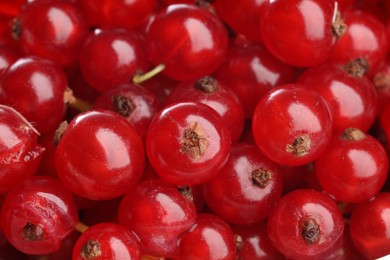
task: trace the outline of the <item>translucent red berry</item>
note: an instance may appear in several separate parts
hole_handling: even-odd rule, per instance
[[[3,231],[9,242],[19,250],[28,254],[46,254],[54,252],[59,249],[62,241],[73,229],[78,220],[77,209],[72,194],[67,190],[63,186],[60,182],[50,177],[36,176],[21,182],[8,193],[3,205],[1,215],[1,219]]]
[[[210,180],[217,175],[218,171],[226,162],[230,153],[231,139],[229,131],[218,113],[208,106],[197,102],[184,102],[180,103],[174,103],[164,108],[158,113],[150,124],[146,139],[146,150],[150,163],[159,175],[164,179],[175,184],[188,185],[194,185],[206,182]]]
[[[332,119],[328,107],[322,97],[308,86],[297,84],[289,84],[280,86],[269,91],[259,102],[255,110],[252,122],[252,127],[253,135],[257,145],[264,154],[275,162],[285,165],[300,165],[308,163],[316,159],[324,150],[331,139],[332,131]]]
[[[166,8],[156,16],[147,33],[146,38],[146,45],[148,54],[150,59],[155,66],[163,64],[165,68],[163,71],[164,74],[176,80],[193,80],[213,73],[223,61],[227,51],[228,43],[227,32],[221,21],[215,16],[206,10],[192,5],[179,4],[175,5],[171,5]]]
[[[302,189],[293,191],[281,198],[269,216],[267,225],[269,236],[274,246],[287,257],[295,259],[312,259],[331,248],[343,234],[344,224],[342,216],[336,204],[331,198],[324,194],[313,190]]]
[[[119,115],[113,112],[102,110],[90,110],[80,114],[71,121],[61,136],[55,152],[55,166],[59,177],[66,187],[78,195],[93,200],[102,200],[115,198],[127,192],[140,178],[144,169],[145,159],[143,144],[140,137],[132,125]]]

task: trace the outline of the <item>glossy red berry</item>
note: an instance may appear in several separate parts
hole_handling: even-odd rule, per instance
[[[270,259],[277,260],[281,260],[286,259],[273,245],[269,238],[267,230],[267,221],[262,221],[262,222],[249,225],[232,225],[231,227],[236,237],[237,255],[238,259],[247,259],[266,260]]]
[[[160,108],[160,103],[156,96],[145,88],[141,86],[129,83],[127,83],[113,88],[102,93],[95,99],[93,107],[97,109],[106,109],[117,113],[123,117],[132,124],[142,138],[145,138],[150,123],[159,110]]]
[[[77,209],[72,194],[62,186],[60,182],[50,177],[36,176],[21,182],[8,193],[3,205],[1,215],[1,219],[3,231],[9,242],[19,250],[28,254],[46,254],[54,252],[59,249],[62,241],[73,229],[78,220]]]
[[[184,102],[172,104],[164,108],[158,113],[150,124],[146,139],[146,150],[149,161],[158,174],[164,179],[175,184],[186,185],[194,185],[206,182],[210,180],[217,175],[219,169],[221,169],[228,159],[231,145],[231,139],[229,131],[218,113],[208,106],[197,102]]]
[[[22,10],[17,17],[17,21],[14,25],[14,32],[15,36],[20,42],[22,48],[28,55],[37,55],[52,60],[61,66],[67,66],[73,63],[77,62],[80,49],[87,35],[88,29],[87,24],[81,11],[76,3],[72,1],[52,0],[54,1],[30,1]]]
[[[350,229],[351,238],[357,250],[367,259],[375,259],[390,254],[390,192],[384,192],[378,194],[373,200],[357,205],[351,216]]]
[[[84,260],[89,259],[100,260],[109,259],[118,260],[122,259],[141,260],[141,255],[139,241],[137,237],[128,229],[117,224],[111,223],[102,223],[90,227],[83,233],[77,241],[74,247],[72,260]]]
[[[260,17],[261,19],[262,12],[268,1],[264,0],[243,0],[239,1],[229,0],[217,0],[213,2],[216,12],[220,18],[228,24],[237,34],[243,34],[246,38],[252,42],[262,42],[261,35],[259,32]]]
[[[368,201],[378,193],[384,184],[388,174],[388,158],[385,151],[382,146],[377,140],[355,128],[349,128],[339,137],[334,138],[323,153],[317,159],[315,163],[315,171],[318,180],[323,189],[337,200],[345,202],[355,203]]]
[[[0,104],[0,193],[6,193],[11,188],[22,180],[29,176],[34,175],[40,163],[45,150],[45,148],[37,143],[38,133],[28,121],[15,110],[9,107]]]
[[[148,68],[148,62],[144,48],[144,44],[141,36],[133,32],[121,29],[106,30],[96,29],[87,39],[84,44],[80,56],[80,68],[86,80],[91,86],[100,91],[108,90],[118,85],[126,83],[139,71],[146,71]]]
[[[357,10],[348,10],[342,15],[347,25],[347,29],[344,35],[337,43],[334,49],[334,51],[331,57],[331,61],[338,64],[345,64],[352,60],[359,58],[363,58],[367,62],[367,66],[370,73],[374,71],[386,57],[386,55],[389,49],[389,40],[386,34],[386,27],[372,15],[368,12]]]
[[[229,223],[240,224],[249,224],[258,222],[266,218],[271,210],[282,194],[282,176],[279,167],[263,155],[255,145],[238,143],[232,146],[231,154],[228,161],[220,171],[217,176],[207,183],[203,184],[203,196],[210,209]]]
[[[236,248],[235,237],[231,229],[228,224],[218,217],[211,214],[198,214],[196,221],[192,228],[181,236],[178,242],[178,253],[172,258],[177,259],[211,260],[236,260]]]
[[[0,103],[8,105],[13,107],[30,121],[35,128],[41,133],[45,133],[55,129],[63,119],[66,110],[65,99],[65,92],[67,88],[67,80],[65,75],[61,68],[49,60],[33,56],[29,56],[17,60],[4,74],[0,82]]]
[[[331,198],[324,194],[313,190],[304,189],[292,191],[281,198],[269,216],[267,225],[269,237],[276,248],[287,257],[295,259],[312,259],[331,248],[343,234],[344,224],[342,216],[336,204]]]
[[[194,81],[189,81],[178,85],[170,94],[166,103],[167,104],[175,102],[187,102],[191,101],[198,102],[205,104],[212,108],[220,114],[223,121],[229,130],[233,142],[237,142],[241,135],[243,130],[245,117],[243,108],[237,97],[225,84],[221,83],[213,77],[207,76]]]
[[[341,36],[343,28],[340,22],[340,17],[335,16],[335,7],[333,1],[321,0],[275,0],[265,6],[261,19],[261,32],[264,43],[270,52],[280,59],[288,64],[295,66],[304,67],[320,64],[326,61],[331,55],[337,37]]]
[[[140,178],[144,169],[145,159],[143,144],[140,137],[132,125],[122,117],[114,112],[99,110],[90,110],[80,114],[71,121],[62,135],[57,146],[55,154],[55,166],[59,177],[66,187],[78,195],[93,200],[103,200],[115,198],[127,192]]]
[[[230,48],[229,52],[225,60],[216,72],[216,79],[223,84],[224,84],[234,92],[240,100],[245,112],[246,118],[252,118],[253,112],[260,98],[267,93],[270,89],[280,85],[294,82],[294,70],[291,66],[287,65],[280,61],[271,54],[263,47],[259,45],[255,45],[241,46],[237,45]]]
[[[213,73],[222,62],[226,54],[228,45],[228,41],[226,29],[220,20],[215,16],[206,10],[192,5],[179,4],[168,6],[156,16],[149,29],[146,36],[146,45],[149,58],[155,66],[162,64],[165,66],[163,73],[172,78],[178,80],[193,80]]]
[[[114,1],[110,0],[102,0],[98,1],[92,0],[83,0],[79,2],[90,25],[98,27],[107,27],[105,26],[113,27],[131,29],[144,23],[157,7],[157,0],[134,0],[130,1],[124,0],[118,0]]]
[[[337,135],[341,133],[346,129],[351,127],[358,128],[365,132],[372,126],[377,114],[377,94],[375,88],[372,83],[368,78],[355,76],[343,69],[330,64],[320,65],[321,66],[312,67],[307,70],[299,77],[298,82],[307,85],[320,94],[327,104],[332,114],[333,126],[333,130]]]
[[[252,127],[253,135],[257,145],[264,154],[275,162],[285,165],[302,165],[310,162],[316,159],[324,150],[331,139],[332,131],[332,119],[328,107],[322,97],[308,86],[297,84],[290,84],[277,87],[268,92],[259,102],[255,110],[252,122]]]
[[[196,218],[196,210],[194,204],[181,195],[176,187],[161,180],[142,181],[134,187],[122,200],[118,210],[118,219],[119,223],[133,230],[140,240],[142,252],[148,255],[157,256],[171,256],[177,249],[177,241],[180,235],[190,229],[195,222]]]

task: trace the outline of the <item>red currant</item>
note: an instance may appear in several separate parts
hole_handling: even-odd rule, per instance
[[[163,71],[164,74],[176,80],[193,80],[213,73],[223,61],[227,51],[228,43],[227,32],[221,21],[215,16],[206,10],[192,5],[179,4],[175,5],[170,5],[157,15],[152,23],[146,36],[146,46],[149,57],[155,66],[163,64],[165,68]]]
[[[384,184],[388,174],[388,158],[385,151],[382,146],[377,140],[355,128],[349,128],[339,137],[334,138],[323,153],[317,159],[315,163],[315,170],[318,181],[323,189],[337,200],[345,202],[355,203],[368,201],[378,193]]]
[[[352,213],[350,224],[350,228],[351,238],[357,250],[367,259],[375,259],[390,254],[390,193],[385,192],[383,193],[379,193],[373,200],[358,205]]]
[[[293,191],[281,198],[271,213],[268,219],[268,234],[274,246],[287,257],[295,259],[312,259],[331,248],[343,234],[344,225],[342,216],[335,203],[331,198],[324,194],[313,190],[302,189]]]
[[[280,164],[287,165],[300,165],[308,163],[316,159],[324,150],[331,139],[332,131],[332,120],[330,112],[325,102],[321,96],[307,86],[299,84],[289,84],[280,86],[271,90],[258,103],[253,116],[252,125],[253,134],[257,145],[263,153],[271,159]]]
[[[208,106],[197,102],[184,102],[182,103],[174,103],[163,109],[158,113],[150,124],[146,139],[146,150],[150,163],[159,175],[166,180],[175,184],[188,185],[194,185],[206,182],[210,180],[217,175],[218,171],[226,162],[229,155],[231,144],[231,139],[229,131],[218,113]]]
[[[196,218],[196,210],[194,205],[183,196],[179,192],[175,186],[164,182],[160,180],[151,180],[138,183],[122,200],[118,212],[118,219],[120,224],[125,226],[134,231],[140,240],[142,252],[154,256],[169,256],[175,253],[177,249],[177,242],[179,235],[190,229],[195,222]]]
[[[262,14],[261,21],[261,32],[264,43],[271,53],[288,64],[301,67],[313,66],[325,62],[331,55],[337,37],[340,37],[345,29],[341,22],[341,18],[335,15],[335,8],[333,1],[323,0],[275,0],[266,5]],[[291,46],[294,46],[292,51]]]
[[[76,116],[70,123],[62,135],[57,146],[55,154],[55,166],[59,177],[66,187],[78,195],[93,200],[103,200],[117,197],[127,192],[140,178],[144,168],[145,160],[143,144],[140,137],[132,125],[122,117],[114,112],[99,110],[90,110]]]
[[[72,194],[63,187],[61,183],[51,177],[35,176],[21,182],[8,193],[3,205],[1,215],[2,228],[9,242],[19,250],[25,253],[32,254],[45,254],[54,252],[59,249],[62,241],[73,229],[78,220],[77,209]]]
[[[101,223],[88,228],[80,237],[75,244],[73,251],[73,260],[81,260],[92,259],[96,260],[113,259],[124,259],[141,260],[141,255],[139,241],[137,237],[128,229],[117,224],[111,223]]]

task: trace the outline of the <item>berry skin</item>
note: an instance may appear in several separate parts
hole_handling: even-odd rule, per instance
[[[175,259],[211,260],[236,260],[236,247],[234,234],[228,224],[218,217],[211,214],[202,214],[198,214],[197,219],[195,223],[190,230],[183,234],[178,241],[178,251],[174,258]]]
[[[80,48],[88,33],[88,28],[83,15],[79,9],[77,4],[72,1],[53,0],[51,1],[29,1],[18,15],[14,30],[15,36],[19,40],[22,48],[27,54],[40,56],[51,60],[61,66],[68,66],[77,62]]]
[[[196,101],[208,105],[220,114],[224,122],[229,129],[232,138],[232,142],[237,142],[242,133],[244,125],[244,112],[240,102],[236,96],[225,84],[221,83],[213,77],[207,76],[194,81],[188,81],[177,85],[170,94],[165,104],[176,102],[191,101]]]
[[[327,104],[332,114],[333,124],[333,129],[334,133],[338,134],[342,133],[345,129],[352,127],[358,128],[365,132],[371,127],[377,114],[377,94],[375,88],[372,83],[368,78],[355,76],[350,74],[345,70],[330,64],[325,64],[309,68],[299,77],[298,82],[309,86],[320,94]]]
[[[267,226],[269,236],[274,246],[287,257],[295,259],[312,259],[331,248],[343,234],[344,224],[342,216],[336,204],[331,198],[324,194],[313,190],[303,189],[293,191],[283,196],[278,202],[269,216]]]
[[[160,103],[155,95],[143,87],[135,84],[127,83],[113,88],[103,92],[95,99],[93,107],[97,109],[103,109],[110,110],[119,114],[132,124],[142,138],[145,138],[149,125],[155,115],[156,115],[160,108]]]
[[[248,259],[249,260],[266,260],[270,259],[275,260],[281,260],[286,259],[272,244],[268,236],[267,229],[267,221],[262,221],[262,222],[249,225],[232,225],[231,227],[237,238],[237,234],[240,238],[236,239],[237,247],[237,259],[242,260]]]
[[[17,111],[10,107],[0,105],[0,188],[0,193],[6,193],[11,188],[22,180],[29,176],[34,175],[40,163],[45,150],[46,149],[37,143],[38,133],[28,121],[23,117]]]
[[[322,97],[307,86],[299,84],[289,84],[280,86],[271,90],[259,101],[255,110],[252,122],[252,131],[256,144],[267,157],[276,162],[283,165],[302,165],[310,162],[316,159],[324,150],[331,139],[332,129],[332,119],[328,107]]]
[[[357,205],[352,214],[350,224],[350,230],[351,238],[357,250],[367,259],[375,259],[390,254],[390,192],[384,192],[378,194],[373,200]]]
[[[67,190],[63,186],[60,182],[50,177],[44,176],[34,176],[21,182],[8,193],[6,198],[2,207],[1,220],[3,231],[9,242],[19,250],[28,254],[47,254],[57,251],[60,247],[62,241],[74,228],[78,220],[77,209],[72,194]]]
[[[139,241],[137,237],[128,229],[117,224],[111,223],[101,223],[90,227],[83,233],[77,241],[74,247],[72,260],[87,260],[85,259],[102,260],[108,259],[117,260],[123,259],[136,260],[141,260],[141,255]]]
[[[203,196],[207,204],[214,213],[230,223],[239,224],[250,224],[258,222],[266,218],[274,205],[282,195],[282,175],[279,167],[263,155],[255,145],[238,143],[233,145],[229,159],[225,165],[220,171],[217,176],[207,183],[203,184]]]
[[[386,34],[386,27],[375,17],[368,12],[357,10],[347,10],[343,15],[345,22],[347,25],[347,29],[344,35],[337,43],[331,56],[330,61],[337,64],[345,64],[352,60],[359,58],[363,58],[367,63],[369,74],[377,69],[378,67],[384,60],[388,51],[389,45],[389,40]]]
[[[388,158],[384,149],[380,143],[372,137],[355,128],[349,128],[339,137],[333,138],[326,149],[317,159],[315,163],[315,170],[318,181],[323,189],[337,200],[352,203],[356,203],[368,201],[378,193],[384,184],[388,175],[389,166],[388,165]]]
[[[174,103],[164,108],[158,113],[150,124],[146,139],[146,150],[149,161],[158,174],[164,179],[172,183],[180,185],[194,185],[204,183],[210,180],[217,175],[219,169],[221,169],[228,159],[231,145],[231,139],[229,131],[218,113],[208,106],[197,102],[183,102],[181,103]]]
[[[64,95],[67,88],[67,80],[63,70],[50,60],[34,56],[28,56],[19,59],[9,67],[1,79],[0,84],[0,103],[11,106],[23,115],[27,120],[31,122],[40,133],[46,133],[56,128],[63,118],[66,110],[65,99]]]
[[[225,60],[216,72],[216,79],[229,88],[237,95],[244,109],[246,118],[252,118],[255,107],[261,97],[267,93],[270,89],[280,85],[287,84],[293,82],[295,77],[293,67],[282,62],[276,58],[265,48],[259,45],[246,45],[242,46],[239,45],[231,47]]]
[[[151,180],[138,183],[128,194],[126,194],[120,204],[118,211],[118,223],[134,231],[140,240],[142,253],[154,256],[169,256],[175,253],[177,249],[177,241],[180,235],[188,230],[195,223],[196,217],[196,210],[194,204],[181,195],[176,186],[167,183],[161,180]]]
[[[179,4],[168,6],[156,16],[149,29],[146,36],[146,46],[149,57],[152,62],[156,66],[162,64],[166,67],[162,73],[176,80],[193,80],[213,73],[222,62],[226,54],[228,45],[228,39],[226,30],[221,21],[215,16],[206,10],[192,5]]]
[[[142,140],[132,125],[119,115],[113,112],[102,110],[90,110],[76,116],[69,124],[58,143],[55,153],[55,166],[59,177],[66,187],[79,196],[94,200],[105,200],[117,197],[127,192],[141,178],[145,163],[145,158]]]
[[[333,1],[323,0],[275,0],[266,5],[262,14],[261,21],[261,32],[264,43],[271,53],[286,63],[294,66],[303,67],[311,66],[323,63],[331,56],[336,40],[336,36],[343,33],[334,27],[336,21],[333,21],[334,11]]]
[[[121,29],[97,29],[85,40],[80,57],[80,69],[87,82],[98,91],[103,91],[108,90],[118,85],[128,83],[138,70],[143,71],[148,69],[148,63],[143,41],[140,35]]]

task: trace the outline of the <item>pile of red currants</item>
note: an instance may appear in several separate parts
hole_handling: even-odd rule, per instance
[[[91,0],[0,0],[0,259],[25,260],[134,260],[219,260],[292,259],[344,260],[377,259],[390,254],[390,1],[384,0]]]

